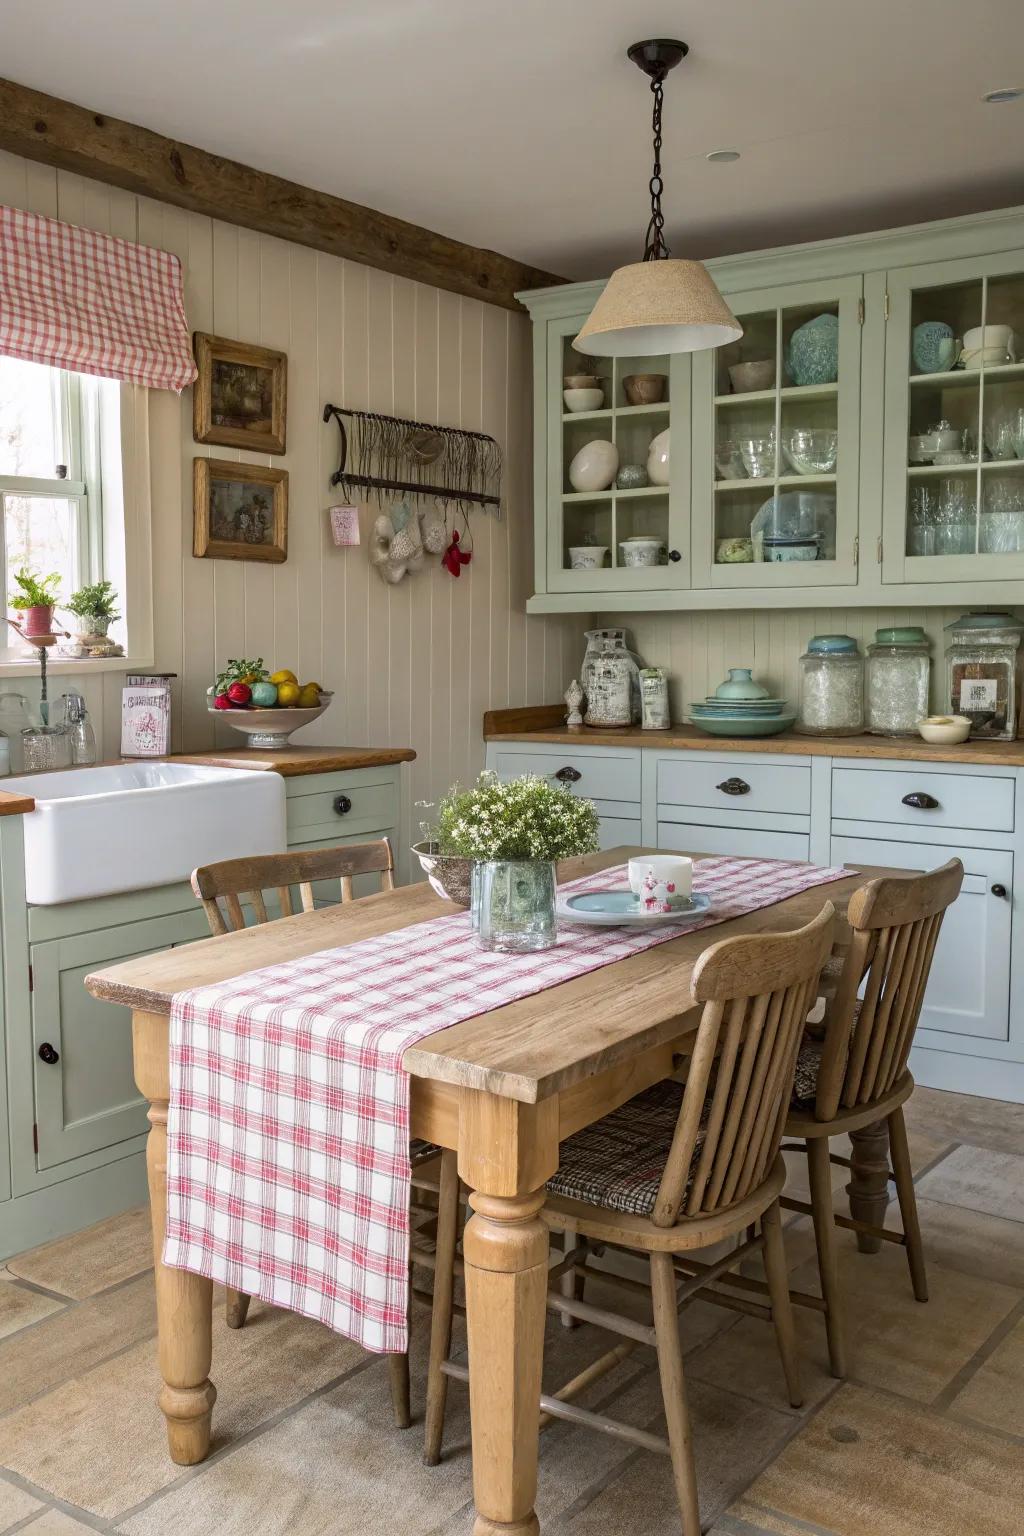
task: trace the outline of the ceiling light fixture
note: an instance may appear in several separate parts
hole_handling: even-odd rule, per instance
[[[712,163],[729,163],[737,161],[741,157],[739,151],[732,149],[720,149],[709,152],[705,158]]]
[[[1005,87],[986,92],[982,99],[985,103],[994,104],[1000,104],[1018,100],[1024,97],[1024,87]]]
[[[653,100],[652,124],[654,159],[650,182],[651,212],[642,261],[615,270],[573,345],[582,354],[604,357],[683,353],[714,348],[742,337],[742,330],[702,262],[672,259],[663,235],[664,219],[660,202],[664,186],[661,170],[663,84],[668,72],[688,54],[688,45],[677,40],[655,39],[631,45],[627,56],[650,77]]]

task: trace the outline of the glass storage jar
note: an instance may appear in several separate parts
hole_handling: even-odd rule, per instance
[[[875,641],[868,646],[866,704],[867,728],[872,733],[890,736],[916,735],[918,721],[928,715],[930,668],[929,642],[924,630],[918,626],[876,629]]]
[[[951,712],[965,716],[972,721],[971,736],[993,739],[1015,739],[1021,704],[1021,639],[1024,623],[1005,612],[965,614],[945,627],[950,639],[945,652],[948,700]]]
[[[864,728],[863,661],[855,639],[847,635],[824,634],[812,637],[805,652],[800,658],[800,684],[799,715],[795,729],[800,733],[816,735],[839,735],[860,733]]]

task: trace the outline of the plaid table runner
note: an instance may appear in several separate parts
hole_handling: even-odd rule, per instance
[[[482,950],[463,911],[179,994],[172,1001],[165,1263],[209,1276],[273,1304],[316,1318],[373,1351],[392,1352],[407,1348],[409,1225],[409,1088],[401,1057],[408,1046],[442,1029],[692,931],[719,923],[848,875],[848,871],[778,861],[711,858],[695,864],[694,889],[713,895],[714,909],[700,923],[668,924],[649,930],[583,927],[560,919],[557,946],[536,954],[510,955]],[[625,886],[625,865],[560,886],[561,892]]]

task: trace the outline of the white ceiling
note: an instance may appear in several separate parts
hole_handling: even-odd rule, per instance
[[[864,230],[1024,201],[1024,104],[984,105],[984,91],[1024,83],[1024,0],[631,0],[264,0],[91,0],[4,0],[0,71],[6,77],[569,277],[598,276],[620,260],[638,259],[647,215],[650,98],[646,80],[623,56],[628,43],[647,36],[681,37],[692,50],[666,86],[665,155],[667,233],[675,254],[707,255]],[[724,146],[742,151],[736,164],[708,165],[705,153]]]

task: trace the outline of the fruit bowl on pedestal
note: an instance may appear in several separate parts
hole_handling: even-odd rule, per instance
[[[329,706],[333,698],[333,692],[323,690],[319,692],[320,705],[316,707],[246,707],[219,709],[213,707],[214,690],[207,690],[209,712],[248,736],[248,746],[261,749],[280,749],[288,746],[291,734],[320,717]]]

